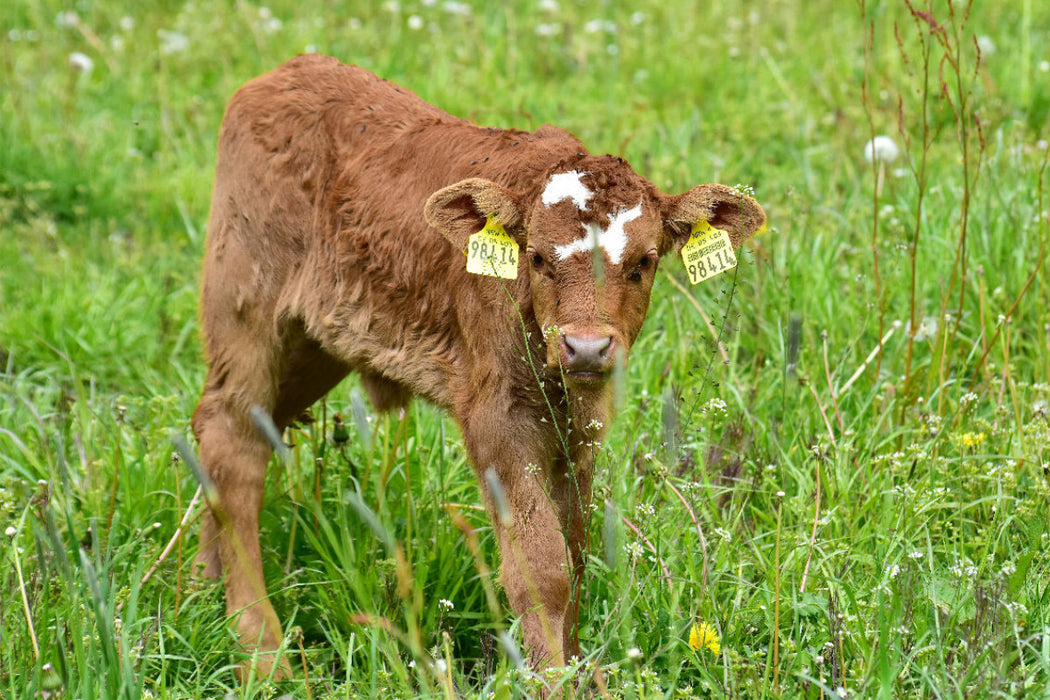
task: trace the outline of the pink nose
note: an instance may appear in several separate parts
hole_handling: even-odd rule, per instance
[[[567,335],[562,337],[561,342],[564,363],[566,371],[575,372],[604,372],[608,358],[613,347],[613,338],[586,334],[582,335]]]

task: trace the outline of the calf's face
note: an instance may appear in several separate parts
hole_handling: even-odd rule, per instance
[[[765,222],[762,210],[753,200],[721,185],[700,185],[679,196],[664,195],[621,160],[610,156],[587,156],[549,175],[536,196],[530,198],[486,180],[469,179],[432,194],[426,206],[426,218],[458,249],[466,251],[469,236],[483,228],[487,217],[494,216],[523,250],[522,262],[529,270],[532,310],[546,340],[548,368],[560,372],[569,386],[577,390],[602,389],[615,366],[624,363],[644,321],[660,255],[679,248],[688,239],[692,224],[700,219],[728,232],[735,247],[752,234]]]
[[[529,267],[533,311],[547,342],[547,365],[563,374],[567,383],[577,388],[601,387],[616,363],[624,363],[644,320],[660,253],[667,248],[657,193],[654,188],[618,159],[592,157],[575,164],[573,168],[552,174],[527,214],[525,264]]]

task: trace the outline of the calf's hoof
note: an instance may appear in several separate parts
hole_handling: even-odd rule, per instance
[[[289,680],[294,676],[288,660],[284,655],[278,656],[278,651],[268,651],[256,650],[251,657],[242,661],[236,670],[236,677],[242,685],[247,683],[251,678],[258,679],[270,679],[274,681]]]
[[[243,683],[253,674],[256,679],[270,678],[274,680],[284,680],[292,677],[291,667],[285,654],[281,649],[283,636],[277,615],[268,601],[263,600],[241,611],[236,623],[236,628],[241,644],[241,651],[245,657],[237,669],[237,679]]]

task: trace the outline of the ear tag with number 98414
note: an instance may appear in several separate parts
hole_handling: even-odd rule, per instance
[[[504,228],[493,215],[489,215],[484,228],[469,237],[467,253],[467,271],[471,273],[509,279],[516,279],[518,272],[518,245],[506,232]]]
[[[693,224],[689,240],[681,250],[682,258],[691,281],[694,285],[735,267],[737,262],[728,232],[711,226],[707,221],[699,220]]]

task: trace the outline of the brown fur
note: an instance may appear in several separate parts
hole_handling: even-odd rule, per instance
[[[609,371],[626,357],[644,321],[658,256],[681,246],[698,217],[730,231],[737,245],[765,222],[757,203],[720,185],[701,185],[680,196],[665,196],[618,157],[590,155],[571,134],[549,126],[530,132],[477,127],[359,68],[313,54],[299,57],[244,86],[230,101],[223,121],[204,272],[202,314],[209,374],[193,422],[206,472],[217,488],[218,503],[204,518],[198,559],[208,577],[224,573],[227,607],[245,647],[276,650],[282,633],[263,582],[258,527],[269,448],[248,417],[251,406],[261,406],[282,429],[353,370],[359,372],[377,409],[401,407],[415,394],[446,409],[460,424],[502,552],[501,580],[535,666],[560,665],[579,648],[575,632],[591,490],[591,443],[601,438],[610,417]],[[519,276],[509,281],[466,273],[467,236],[481,229],[488,214],[495,214],[520,247]],[[640,204],[642,215],[626,225],[627,243],[620,265],[601,254],[576,254],[558,261],[553,248],[580,238],[586,223],[606,224],[610,214]],[[551,175],[575,169],[586,174],[582,181],[594,194],[584,212],[567,199],[547,207],[539,200]],[[501,520],[486,474],[490,469],[503,488],[510,516]],[[264,654],[259,667],[265,673],[275,661]]]

